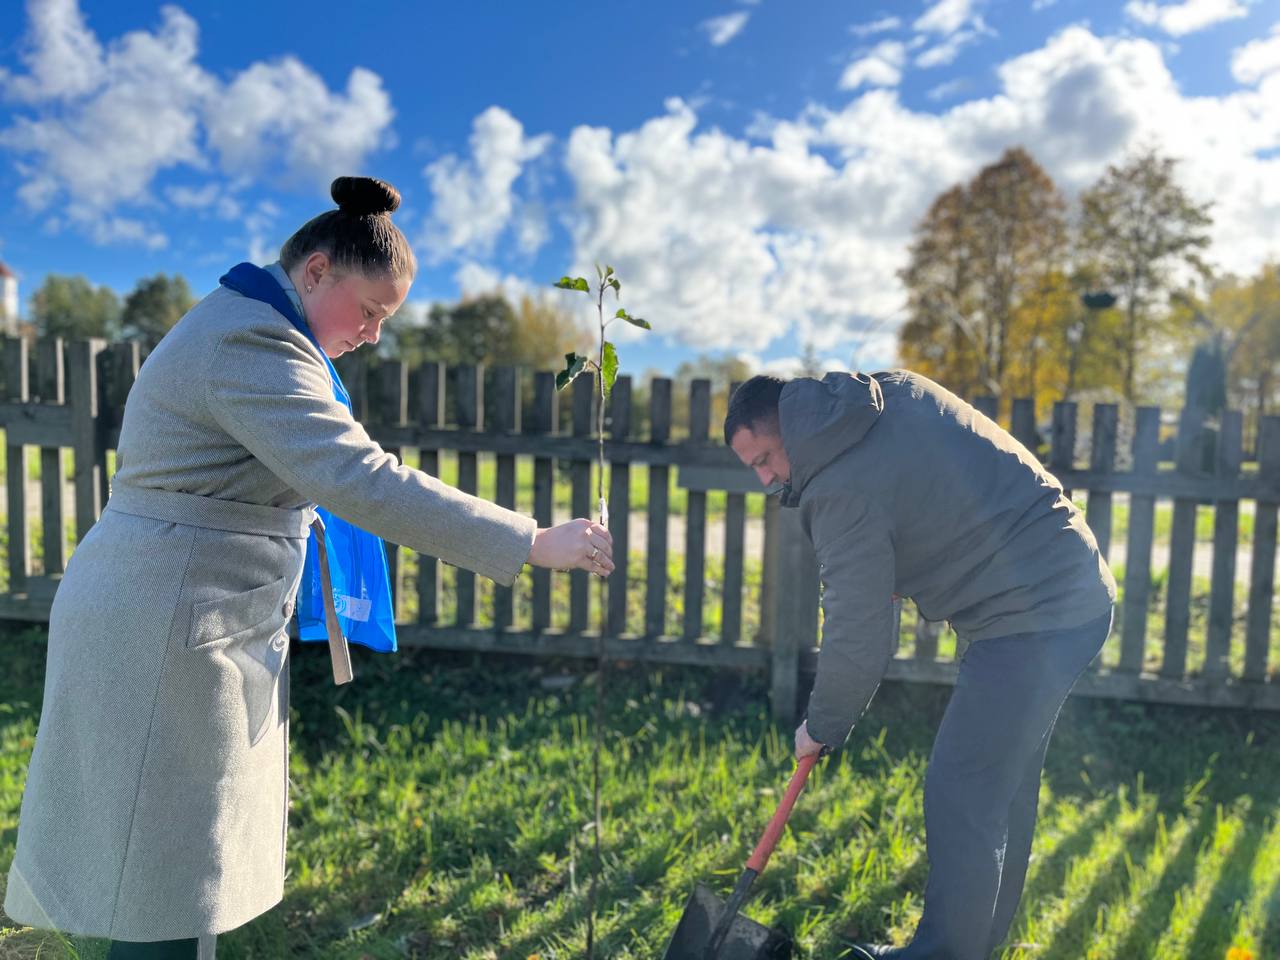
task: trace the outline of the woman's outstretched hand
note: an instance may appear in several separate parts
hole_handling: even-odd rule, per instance
[[[604,526],[586,519],[577,519],[549,528],[538,528],[528,560],[531,565],[561,570],[580,569],[602,577],[608,576],[614,569],[612,557],[612,535]]]

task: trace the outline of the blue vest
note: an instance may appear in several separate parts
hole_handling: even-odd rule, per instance
[[[319,506],[316,511],[325,525],[324,534],[335,606],[343,632],[349,642],[358,643],[380,652],[393,652],[397,649],[392,594],[384,541]],[[273,272],[247,262],[236,265],[219,279],[221,284],[249,298],[268,304],[292,323],[316,347],[329,371],[335,399],[352,412],[352,402],[332,361],[327,357],[300,311]],[[302,578],[296,607],[302,641],[328,641],[318,555],[313,533],[308,540]]]

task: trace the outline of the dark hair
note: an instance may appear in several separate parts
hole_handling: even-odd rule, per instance
[[[339,177],[331,184],[331,195],[339,207],[312,218],[294,233],[281,248],[280,261],[287,272],[316,251],[326,253],[337,270],[354,272],[369,278],[391,277],[412,279],[416,271],[416,260],[408,242],[402,233],[391,221],[390,215],[400,204],[400,193],[391,185],[381,180],[365,177]]]
[[[724,436],[726,444],[731,444],[734,436],[740,429],[745,428],[755,433],[762,432],[776,435],[780,432],[779,421],[779,400],[781,391],[786,381],[770,375],[757,375],[742,383],[733,394],[729,404],[724,424]]]

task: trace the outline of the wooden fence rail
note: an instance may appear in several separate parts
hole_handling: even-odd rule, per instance
[[[617,559],[632,558],[634,535],[644,535],[644,557],[619,565],[603,590],[583,572],[568,575],[567,592],[555,589],[564,575],[536,569],[514,590],[478,584],[474,575],[388,546],[394,583],[417,604],[398,627],[404,645],[555,656],[592,657],[599,632],[609,658],[768,671],[775,715],[790,720],[817,659],[820,583],[812,550],[794,512],[764,497],[754,477],[714,435],[712,385],[704,379],[687,384],[687,415],[676,424],[672,381],[654,377],[643,393],[621,376],[607,412],[607,486]],[[1254,457],[1245,461],[1240,413],[1228,412],[1213,421],[1184,410],[1171,437],[1162,437],[1161,410],[1143,406],[1124,419],[1116,405],[1094,404],[1088,425],[1088,449],[1078,460],[1079,412],[1074,402],[1055,404],[1043,443],[1030,400],[1014,400],[1007,420],[1014,437],[1039,452],[1067,490],[1087,492],[1086,516],[1104,552],[1112,552],[1118,505],[1127,506],[1123,601],[1117,612],[1116,650],[1084,677],[1078,690],[1087,695],[1192,704],[1280,709],[1273,638],[1277,513],[1280,497],[1280,417],[1261,418]],[[566,482],[573,516],[595,512],[595,387],[584,376],[566,397],[555,394],[553,374],[428,363],[416,368],[355,354],[339,361],[357,415],[386,450],[411,457],[436,476],[448,465],[458,488],[534,514],[541,526],[563,517],[555,507],[557,489]],[[8,582],[0,597],[0,618],[45,621],[71,546],[87,533],[108,498],[107,464],[119,436],[124,403],[143,360],[136,344],[42,340],[34,345],[12,337],[4,342],[0,427],[5,430]],[[908,606],[903,644],[889,667],[892,679],[952,683],[963,646]],[[1213,510],[1212,562],[1206,599],[1193,588],[1197,512]],[[1241,503],[1251,504],[1253,521],[1247,596],[1236,597]],[[1153,569],[1159,508],[1172,500],[1167,572]],[[977,398],[974,405],[990,416],[997,412],[992,398]],[[38,495],[32,496],[32,453],[39,462]],[[1151,620],[1163,616],[1163,634],[1152,636]],[[683,543],[669,543],[672,528],[683,529]],[[63,463],[67,449],[74,465],[68,477]]]

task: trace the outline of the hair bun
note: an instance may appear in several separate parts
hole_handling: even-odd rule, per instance
[[[397,189],[387,182],[375,178],[343,176],[333,180],[331,187],[331,195],[341,211],[353,216],[378,215],[395,211],[400,204],[400,195]]]

